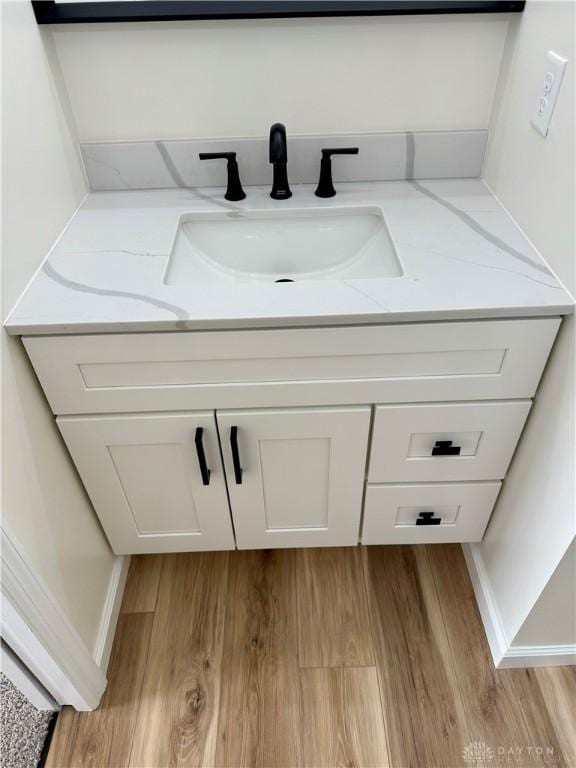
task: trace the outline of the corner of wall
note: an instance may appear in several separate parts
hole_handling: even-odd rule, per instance
[[[522,647],[514,643],[560,563],[574,536],[575,442],[575,317],[566,317],[563,322],[535,398],[534,404],[483,541],[467,549],[467,560],[495,661],[501,665],[524,666],[545,663],[568,663],[574,648],[554,644],[554,621],[549,626],[548,645]],[[574,294],[575,202],[573,165],[574,83],[574,3],[527,1],[525,11],[510,22],[491,119],[483,175],[489,186],[564,284]],[[567,56],[570,62],[548,137],[543,138],[529,125],[548,48]],[[563,586],[574,595],[574,579]]]
[[[576,643],[520,645],[510,640],[479,549],[478,544],[464,544],[462,548],[495,668],[496,669],[576,665]]]

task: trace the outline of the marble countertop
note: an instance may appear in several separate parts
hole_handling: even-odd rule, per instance
[[[224,201],[222,188],[101,192],[88,195],[5,322],[10,335],[92,333],[407,322],[502,317],[548,316],[571,313],[574,308],[571,298],[497,200],[480,179],[349,183],[338,185],[338,195],[330,200],[316,199],[313,185],[294,186],[291,200],[271,201],[268,187],[247,187],[247,199],[236,204]],[[405,274],[395,278],[307,281],[285,284],[247,282],[178,286],[166,285],[163,281],[179,221],[182,214],[228,210],[236,217],[247,209],[267,210],[359,206],[381,207]]]

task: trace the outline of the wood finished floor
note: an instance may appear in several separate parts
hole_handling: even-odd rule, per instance
[[[170,767],[265,768],[453,768],[457,766],[576,766],[575,727],[576,674],[574,668],[494,671],[460,547],[438,546],[254,551],[133,557],[109,670],[109,684],[98,711],[80,714],[67,707],[59,715],[47,763],[48,768],[166,768]],[[464,761],[463,749],[474,741],[486,744],[485,760]]]

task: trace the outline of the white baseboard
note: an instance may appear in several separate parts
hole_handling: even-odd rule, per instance
[[[499,666],[509,646],[508,639],[506,635],[497,605],[493,597],[492,592],[481,556],[476,545],[472,544],[463,544],[462,547],[486,635],[495,666]]]
[[[514,646],[507,636],[497,604],[494,598],[482,558],[476,544],[463,544],[462,548],[475,594],[495,668],[523,668],[527,667],[576,665],[576,645],[545,646]]]
[[[576,645],[560,645],[556,646],[511,646],[506,652],[498,668],[513,668],[536,667],[561,666],[569,666],[576,665]]]
[[[117,624],[125,585],[128,573],[130,561],[130,556],[117,556],[115,561],[103,610],[99,631],[94,650],[94,659],[104,673],[107,669]]]

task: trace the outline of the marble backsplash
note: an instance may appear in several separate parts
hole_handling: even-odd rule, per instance
[[[381,181],[416,179],[474,178],[480,175],[488,134],[486,130],[454,131],[409,132],[288,137],[288,175],[291,184],[314,183],[318,180],[322,148],[356,146],[361,150],[357,156],[340,156],[333,159],[334,182]],[[271,184],[272,169],[268,161],[268,137],[256,138],[204,139],[152,141],[85,143],[80,146],[90,187],[94,191],[226,186],[226,161],[199,161],[199,152],[236,151],[242,183],[246,186]]]

